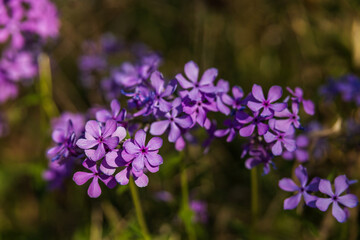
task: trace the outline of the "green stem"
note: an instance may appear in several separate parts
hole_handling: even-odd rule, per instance
[[[151,239],[147,228],[143,213],[139,197],[137,189],[132,178],[131,178],[129,182],[129,185],[133,202],[135,207],[136,214],[138,222],[140,226],[143,237],[147,240]]]
[[[48,118],[50,119],[54,117],[59,115],[59,111],[55,103],[54,102],[52,94],[52,80],[51,71],[50,60],[48,56],[44,53],[43,53],[38,56],[39,71],[39,91],[40,93],[42,106]]]
[[[181,171],[180,175],[181,181],[182,204],[180,216],[181,216],[183,221],[184,221],[185,227],[188,237],[189,240],[195,240],[196,236],[194,226],[192,220],[193,222],[193,213],[189,205],[189,201],[188,180],[185,161],[186,156],[185,152],[182,152],[181,165]]]
[[[257,168],[255,167],[251,169],[251,206],[252,220],[253,228],[256,223],[259,209],[259,204],[258,187],[258,183]]]

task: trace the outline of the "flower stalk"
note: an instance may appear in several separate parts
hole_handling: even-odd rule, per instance
[[[137,189],[136,188],[134,181],[132,179],[129,181],[129,185],[131,194],[135,209],[138,222],[140,226],[143,237],[147,240],[150,240],[151,238],[148,231],[147,226],[145,221],[143,212]]]

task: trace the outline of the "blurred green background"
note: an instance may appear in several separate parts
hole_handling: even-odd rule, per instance
[[[95,93],[84,90],[80,83],[77,61],[82,52],[82,43],[86,40],[97,40],[104,32],[109,32],[129,43],[141,42],[162,54],[164,61],[160,69],[168,80],[181,71],[188,60],[195,60],[202,69],[213,67],[218,68],[220,77],[243,87],[245,92],[249,92],[253,83],[257,83],[266,88],[274,84],[282,86],[301,86],[304,90],[306,98],[311,98],[317,106],[317,115],[301,119],[305,123],[317,118],[329,127],[336,121],[337,109],[321,106],[317,88],[331,76],[336,77],[350,72],[360,73],[360,3],[356,1],[309,0],[305,1],[265,0],[211,0],[207,1],[163,0],[56,0],[61,19],[61,37],[47,49],[51,58],[54,101],[61,111],[84,112],[90,106],[107,104]],[[140,235],[128,189],[120,186],[114,191],[106,190],[99,199],[89,199],[86,193],[86,187],[79,187],[69,180],[62,189],[49,192],[41,175],[47,164],[45,153],[51,142],[49,120],[42,107],[38,83],[23,90],[19,98],[1,107],[10,119],[11,134],[0,141],[0,239],[139,239]],[[250,171],[246,170],[241,155],[240,140],[229,144],[222,139],[217,139],[208,154],[203,156],[201,147],[190,148],[191,158],[186,160],[189,165],[189,182],[190,192],[193,197],[207,202],[209,218],[208,224],[196,224],[198,239],[358,239],[358,209],[352,209],[349,221],[344,224],[336,223],[329,213],[324,214],[313,209],[282,210],[283,200],[290,195],[277,188],[279,178],[292,176],[293,163],[276,159],[277,169],[266,176],[260,177],[260,209],[257,223],[250,228],[251,191],[250,186]],[[149,228],[155,239],[187,239],[184,228],[178,216],[180,197],[179,155],[170,145],[161,150],[165,161],[158,174],[149,174],[150,182],[148,187],[139,190]],[[317,174],[323,177],[346,173],[351,178],[359,178],[359,155],[356,151],[348,152],[341,146],[333,147],[322,162],[312,162],[308,165],[311,177]],[[168,190],[175,198],[170,204],[154,200],[154,192]]]

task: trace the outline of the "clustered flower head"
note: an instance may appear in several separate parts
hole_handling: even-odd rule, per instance
[[[158,70],[161,60],[159,55],[144,48],[137,48],[135,61],[122,63],[120,67],[109,67],[106,58],[106,49],[119,49],[111,38],[106,44],[102,42],[101,50],[92,56],[82,57],[80,61],[83,76],[91,74],[95,71],[101,72],[101,87],[104,97],[110,101],[109,108],[93,108],[89,110],[86,121],[77,115],[69,115],[60,117],[62,123],[53,127],[54,147],[49,149],[48,156],[51,161],[45,176],[53,186],[57,186],[57,178],[62,179],[69,173],[68,169],[78,169],[72,177],[76,185],[83,185],[89,182],[88,195],[93,198],[99,197],[102,191],[98,180],[110,189],[118,185],[126,185],[133,180],[138,187],[146,187],[149,183],[149,173],[156,173],[166,161],[161,155],[161,149],[163,142],[162,136],[175,146],[175,150],[182,151],[188,144],[199,143],[196,133],[198,129],[203,129],[207,136],[202,145],[206,153],[213,139],[225,137],[227,142],[233,141],[237,136],[245,140],[241,158],[245,158],[245,167],[249,169],[259,165],[263,166],[263,173],[268,174],[275,165],[274,161],[279,155],[288,160],[296,158],[300,162],[306,162],[309,157],[307,150],[309,140],[300,121],[301,112],[311,115],[315,114],[315,107],[311,100],[304,99],[302,89],[297,87],[293,90],[288,87],[285,95],[281,86],[271,86],[268,91],[256,83],[247,95],[240,86],[230,87],[229,82],[218,77],[219,73],[215,67],[201,71],[197,64],[191,60],[184,65],[184,73],[179,73],[169,79]],[[333,193],[323,187],[328,183],[316,177],[309,182],[306,169],[300,165],[295,171],[299,184],[288,178],[280,180],[279,186],[286,191],[297,193],[284,201],[284,209],[293,209],[304,199],[305,205],[325,211],[331,202],[339,222],[345,220],[338,204],[348,207],[354,207],[354,199],[345,202],[348,197],[339,196],[345,189],[346,184]],[[215,120],[210,117],[215,113],[225,115],[224,127],[219,127]],[[331,200],[323,200],[312,193],[320,191],[330,196]],[[205,205],[193,202],[194,211],[203,212]],[[108,76],[104,76],[103,68],[111,69]]]
[[[324,96],[327,101],[333,101],[337,96],[341,96],[341,99],[345,102],[353,102],[357,105],[355,106],[360,106],[360,97],[359,93],[360,89],[360,78],[357,76],[352,74],[348,74],[340,77],[337,79],[329,79],[328,83],[324,85],[320,88],[320,94]]]
[[[358,203],[358,199],[356,195],[347,192],[343,194],[353,182],[348,180],[348,178],[344,175],[337,176],[334,181],[334,192],[331,183],[328,179],[321,179],[317,177],[313,178],[308,184],[308,174],[306,168],[300,165],[295,169],[295,174],[301,184],[297,185],[291,178],[284,178],[279,181],[279,186],[282,190],[297,193],[293,196],[284,200],[284,209],[293,209],[297,207],[303,197],[305,204],[310,207],[317,208],[322,211],[326,211],[332,204],[332,215],[336,218],[338,222],[345,222],[349,216],[348,212],[341,208],[341,206],[348,208],[352,208],[356,207]],[[322,194],[324,197],[315,195],[317,192]]]
[[[48,0],[0,0],[0,45],[3,50],[0,60],[0,103],[17,96],[18,92],[16,83],[30,80],[37,75],[37,68],[36,59],[41,50],[42,45],[50,38],[54,38],[58,36],[59,28],[59,21],[55,5]]]
[[[126,62],[112,72],[108,81],[112,81],[111,96],[118,96],[112,100],[109,109],[97,109],[94,115],[95,119],[89,119],[85,125],[82,133],[74,135],[73,123],[69,122],[61,131],[54,130],[53,139],[57,145],[49,150],[48,155],[54,161],[61,163],[70,156],[79,159],[96,162],[97,168],[91,168],[108,176],[113,176],[120,185],[128,184],[130,177],[134,178],[136,184],[140,187],[146,186],[149,180],[146,173],[159,171],[159,167],[163,162],[163,158],[158,154],[162,144],[162,139],[158,137],[153,137],[146,143],[147,130],[151,135],[158,136],[166,134],[169,142],[175,144],[175,148],[179,151],[183,150],[187,143],[195,142],[194,129],[203,128],[209,136],[202,146],[208,151],[211,141],[217,137],[227,136],[227,141],[231,142],[238,136],[247,139],[248,143],[243,155],[250,155],[244,164],[249,169],[260,164],[264,164],[264,174],[268,173],[273,162],[274,156],[278,156],[285,152],[292,152],[296,151],[295,129],[300,128],[299,105],[305,104],[301,94],[281,99],[283,92],[281,86],[272,86],[265,98],[261,85],[254,84],[251,92],[246,96],[241,87],[237,86],[230,88],[229,82],[223,79],[216,80],[218,76],[218,70],[214,68],[207,69],[202,74],[196,62],[191,61],[185,64],[184,74],[180,73],[168,81],[158,69],[161,60],[157,54],[142,51],[136,58],[140,59],[135,63]],[[208,116],[212,111],[229,117],[224,121],[225,129],[218,129],[216,122]],[[127,103],[127,109],[121,108],[120,100]],[[133,136],[127,139],[126,135]],[[289,89],[290,94],[295,94]]]

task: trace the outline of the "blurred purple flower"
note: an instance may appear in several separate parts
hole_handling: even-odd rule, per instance
[[[332,203],[332,215],[336,218],[338,222],[343,222],[347,220],[347,215],[343,209],[338,205],[340,204],[346,207],[351,208],[357,206],[358,202],[357,196],[353,194],[349,194],[341,195],[344,191],[348,189],[349,186],[347,177],[344,175],[337,176],[334,181],[335,193],[333,192],[331,184],[329,180],[321,179],[319,185],[319,191],[331,197],[329,198],[319,198],[316,202],[316,207],[322,211],[326,211]]]
[[[310,115],[314,115],[315,113],[315,108],[314,104],[311,100],[307,100],[303,99],[303,91],[301,88],[297,87],[295,89],[295,91],[294,91],[288,87],[287,88],[288,92],[293,95],[293,98],[291,99],[299,104],[303,103],[302,104],[305,112]]]
[[[192,200],[189,204],[191,209],[193,210],[195,214],[193,220],[195,222],[201,223],[204,224],[208,221],[207,204],[203,201],[196,200]]]
[[[296,150],[292,152],[288,151],[285,151],[282,156],[284,159],[289,160],[293,160],[294,158],[300,162],[302,163],[308,161],[309,157],[309,154],[307,148],[309,144],[309,138],[305,135],[299,135],[296,139]]]
[[[111,112],[105,109],[102,109],[96,112],[96,117],[97,121],[104,123],[108,120],[110,119],[114,120],[121,126],[126,126],[125,120],[126,116],[126,109],[121,109],[121,106],[118,100],[114,99],[113,99],[110,104]]]
[[[302,196],[304,198],[306,205],[315,208],[315,203],[318,198],[314,195],[310,195],[309,192],[317,192],[320,180],[320,178],[316,177],[312,179],[310,183],[307,185],[308,180],[308,176],[306,168],[300,165],[295,169],[295,174],[298,179],[300,183],[300,186],[296,185],[292,179],[288,178],[284,178],[279,181],[279,187],[283,190],[289,192],[297,192],[294,196],[285,199],[284,204],[284,209],[288,210],[293,209],[299,204]]]

